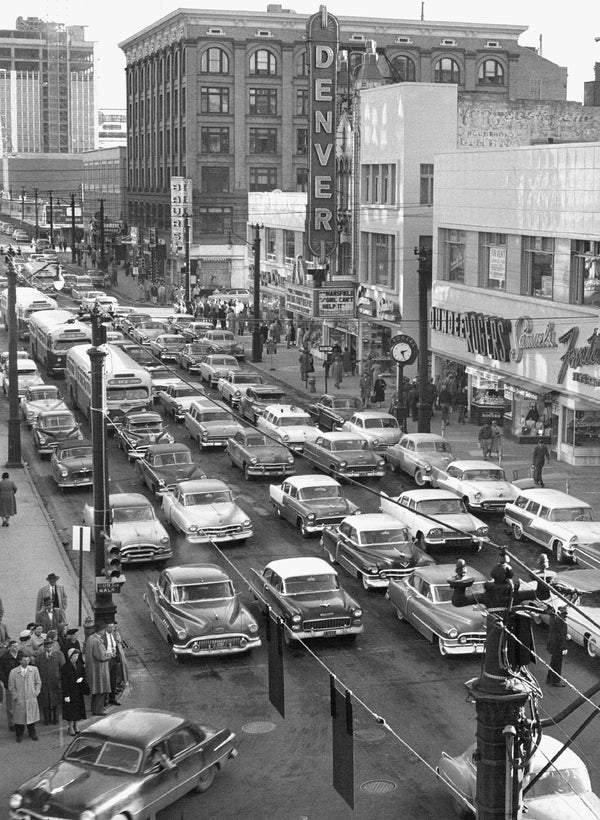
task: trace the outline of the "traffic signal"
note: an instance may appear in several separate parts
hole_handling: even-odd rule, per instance
[[[122,572],[121,551],[121,547],[119,542],[106,538],[104,546],[105,554],[105,563],[104,570],[106,578],[110,583],[122,585],[126,579]]]

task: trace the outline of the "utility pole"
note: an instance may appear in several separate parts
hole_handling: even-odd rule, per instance
[[[9,409],[8,432],[8,454],[7,467],[22,467],[20,406],[18,390],[17,350],[18,346],[18,330],[16,312],[16,291],[17,273],[13,257],[11,255],[8,267],[7,309],[8,341],[8,374],[9,380],[8,391]]]
[[[54,227],[53,206],[53,202],[52,191],[49,191],[50,220],[50,238],[51,248],[54,249]]]
[[[432,267],[432,253],[430,249],[419,247],[415,247],[414,252],[418,257],[418,294],[419,328],[418,386],[419,390],[418,409],[418,432],[430,433],[431,405],[431,393],[429,385],[428,353],[429,349],[428,332],[428,297],[431,285]]]
[[[21,221],[24,222],[25,220],[25,189],[26,188],[22,187],[21,196]]]
[[[253,247],[254,252],[253,310],[252,357],[253,362],[262,362],[262,340],[260,328],[261,313],[260,298],[260,246],[261,242],[260,235],[261,225],[255,223],[254,228],[255,233]]]
[[[38,188],[34,188],[35,218],[35,239],[37,240],[39,237],[39,226],[38,203]]]
[[[185,296],[187,304],[191,303],[191,293],[192,289],[191,284],[190,255],[190,226],[187,211],[184,214],[184,239],[185,261]]]
[[[104,273],[105,269],[105,240],[104,217],[104,198],[99,199],[100,207],[99,211],[100,233],[99,237],[100,245],[100,268]]]
[[[71,262],[75,265],[77,256],[75,246],[75,196],[72,192],[70,197],[71,201]]]

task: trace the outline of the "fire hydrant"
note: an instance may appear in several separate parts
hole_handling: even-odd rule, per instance
[[[316,392],[316,380],[314,376],[310,376],[307,381],[308,386],[308,390],[311,394]]]

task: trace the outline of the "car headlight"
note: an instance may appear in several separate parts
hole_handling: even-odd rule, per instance
[[[289,441],[289,434],[283,434],[282,436],[282,440],[285,441]]]
[[[23,800],[23,796],[19,793],[15,793],[10,796],[9,803],[10,808],[14,809],[18,809],[22,804]]]
[[[163,544],[168,544],[169,542],[169,537],[167,536],[162,536],[160,539],[160,543]]]
[[[294,463],[294,459],[293,456],[289,456],[287,460],[289,464],[293,464]]]
[[[185,629],[178,629],[176,633],[177,638],[179,641],[183,641],[187,637],[187,633]]]
[[[456,638],[458,634],[457,628],[453,627],[447,630],[447,636],[452,639]]]
[[[38,438],[40,443],[42,444],[46,442],[47,440],[47,436],[41,433],[38,433]]]
[[[181,404],[177,404],[176,406],[176,410],[178,411],[182,411],[183,409],[183,405]]]
[[[301,619],[301,615],[298,613],[294,613],[296,614],[293,614],[291,619],[293,623],[300,623]]]
[[[307,520],[313,522],[315,521],[316,517],[317,516],[313,513],[309,513],[307,516]]]
[[[352,616],[355,618],[361,618],[363,614],[361,609],[359,608],[352,610]]]
[[[253,623],[250,624],[248,628],[250,633],[254,633],[253,634],[257,633],[259,629],[258,624],[257,624],[253,622]]]
[[[476,529],[476,535],[479,537],[487,537],[489,532],[489,528],[487,526],[483,526]]]
[[[256,465],[258,462],[257,458],[256,457],[252,457],[250,460],[250,462],[252,465]]]
[[[442,537],[443,532],[441,528],[432,528],[429,532],[429,537],[434,538],[438,538]]]
[[[250,519],[245,519],[242,523],[242,527],[244,528],[248,528],[251,526],[251,522]]]
[[[65,478],[68,477],[69,473],[67,470],[61,470],[61,474],[60,472],[61,477]]]
[[[379,570],[379,569],[376,565],[372,565],[367,568],[367,572],[371,574],[377,574]]]
[[[378,462],[378,467],[382,468],[385,467],[385,462],[386,461],[382,460]]]
[[[192,523],[189,527],[189,531],[192,532],[196,532],[198,529],[197,525],[193,524]]]
[[[378,438],[374,438],[370,440],[372,441],[371,442],[372,446],[376,446],[379,444],[379,440]]]
[[[421,469],[425,472],[428,473],[430,473],[432,468],[430,467],[432,466],[428,464],[424,464]]]
[[[341,468],[343,468],[347,467],[347,462],[343,461],[342,460],[339,464],[340,469]]]
[[[482,498],[483,497],[481,492],[475,492],[473,497],[476,501],[480,501]]]
[[[205,440],[208,438],[208,432],[206,431],[205,430],[202,434],[202,439]]]

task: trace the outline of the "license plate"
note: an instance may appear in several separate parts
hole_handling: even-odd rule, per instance
[[[218,641],[213,641],[212,644],[213,648],[216,649],[224,648],[228,646],[228,641],[224,640],[216,640]]]
[[[332,637],[336,637],[338,633],[334,630],[328,630],[323,633],[323,637],[327,638]]]

